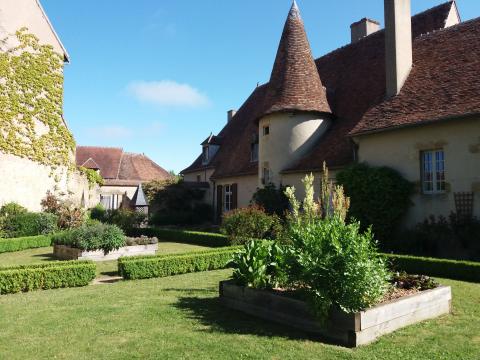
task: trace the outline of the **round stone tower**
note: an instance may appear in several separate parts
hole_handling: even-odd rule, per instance
[[[273,183],[277,185],[282,185],[282,172],[287,170],[306,154],[319,139],[327,129],[332,118],[331,110],[327,100],[326,91],[322,84],[317,68],[314,61],[297,4],[294,0],[285,24],[270,79],[266,89],[262,114],[259,119],[259,180],[260,184]]]

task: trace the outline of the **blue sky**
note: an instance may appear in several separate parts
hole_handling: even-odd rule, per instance
[[[127,151],[144,153],[168,170],[180,171],[191,163],[200,152],[200,144],[211,132],[218,133],[227,121],[227,110],[240,107],[257,84],[268,81],[284,22],[292,0],[174,0],[84,0],[80,1],[42,0],[45,9],[69,53],[72,61],[65,69],[65,117],[79,145],[120,146]],[[383,22],[383,0],[346,0],[334,1],[298,0],[314,56],[318,57],[350,42],[350,24],[365,16]],[[457,0],[463,21],[480,16],[480,0]],[[412,12],[417,13],[443,2],[443,0],[412,0]]]

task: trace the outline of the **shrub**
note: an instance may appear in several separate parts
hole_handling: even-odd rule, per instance
[[[97,204],[95,207],[90,210],[90,219],[95,220],[97,220],[101,222],[105,222],[106,220],[106,210],[102,204]]]
[[[22,214],[27,212],[27,209],[20,205],[14,202],[11,202],[4,205],[0,208],[0,218],[5,218],[9,216],[15,215]]]
[[[465,281],[480,282],[480,263],[478,262],[461,261],[455,260],[430,258],[424,257],[419,257],[407,255],[385,254],[384,256],[394,270],[399,271],[405,271],[409,273],[441,277],[457,280]]]
[[[139,227],[146,219],[146,215],[144,213],[138,212],[128,209],[121,208],[118,209],[107,211],[104,220],[106,222],[117,226],[123,230],[124,232],[128,232],[135,228]]]
[[[234,252],[238,251],[238,247],[229,247],[205,251],[180,254],[175,254],[155,256],[127,257],[119,259],[118,263],[119,273],[123,278],[131,280],[136,279],[142,279],[158,277],[162,277],[200,271],[206,271],[226,268],[229,264]]]
[[[275,232],[279,232],[280,226],[281,226],[279,218],[275,215],[269,215],[261,208],[254,206],[232,210],[224,215],[222,221],[221,232],[227,236],[232,244],[242,244],[246,242],[250,239],[262,239],[275,237]]]
[[[351,200],[350,212],[349,213],[350,217],[360,221],[363,231],[371,225],[376,236],[381,242],[383,247],[391,238],[399,223],[406,213],[411,205],[410,197],[413,191],[413,184],[404,179],[397,171],[387,167],[371,167],[366,164],[356,164],[344,170],[339,172],[336,177],[338,184],[343,186],[347,195]]]
[[[63,229],[70,229],[75,228],[81,226],[84,222],[86,218],[84,210],[75,206],[69,201],[62,200],[55,195],[48,191],[46,197],[41,201],[42,209],[44,212],[56,215],[58,218],[58,228]]]
[[[0,294],[5,294],[23,292],[41,289],[49,289],[69,287],[86,286],[96,277],[96,265],[90,261],[66,261],[64,262],[52,262],[45,264],[37,265],[19,266],[4,268],[0,268]]]
[[[99,223],[101,224],[85,225],[78,228],[55,234],[52,237],[52,242],[57,245],[65,245],[87,251],[103,250],[105,254],[124,246],[125,246],[126,242],[125,236],[120,228],[114,225],[109,225]]]
[[[214,233],[191,231],[156,228],[142,228],[140,229],[134,229],[127,233],[130,236],[140,236],[142,235],[152,237],[156,237],[163,241],[168,241],[180,243],[194,244],[197,245],[215,247],[222,247],[230,245],[228,239],[225,235]]]
[[[51,213],[57,215],[59,214],[60,209],[62,205],[60,199],[49,191],[47,191],[46,197],[41,200],[42,211],[44,212]]]
[[[47,247],[52,245],[52,241],[51,236],[47,235],[40,235],[38,236],[22,237],[18,238],[4,239],[0,239],[0,253],[13,252],[29,249]]]
[[[271,215],[275,214],[276,215],[282,217],[284,216],[289,207],[289,203],[288,199],[285,194],[285,187],[277,188],[275,184],[270,183],[263,188],[258,188],[253,195],[251,203],[265,209],[266,212]]]
[[[391,251],[416,255],[458,259],[475,260],[480,260],[480,220],[475,218],[459,216],[452,212],[448,218],[441,216],[437,217],[431,216],[423,222],[419,224],[414,228],[400,233],[395,239],[390,248]]]
[[[234,269],[233,278],[238,284],[263,289],[270,289],[286,283],[287,281],[286,274],[287,266],[286,262],[285,249],[276,244],[274,241],[260,240],[252,240],[246,244],[242,250],[234,254],[232,262]]]
[[[57,224],[58,218],[54,214],[44,213],[20,213],[18,214],[9,216],[3,220],[3,236],[8,238],[32,236],[48,234],[55,232],[57,229]]]

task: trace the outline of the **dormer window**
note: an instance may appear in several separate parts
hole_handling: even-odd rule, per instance
[[[203,164],[207,164],[208,163],[210,159],[209,158],[209,146],[203,146],[203,151],[202,155],[203,153],[202,160]]]

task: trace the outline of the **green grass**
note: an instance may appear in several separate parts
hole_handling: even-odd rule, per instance
[[[40,248],[8,253],[4,253],[0,254],[0,266],[25,265],[37,263],[41,263],[47,261],[57,261],[53,256],[53,247],[46,247],[44,248]],[[210,249],[209,247],[169,242],[161,242],[159,244],[157,254],[183,253],[184,252]],[[98,276],[107,275],[116,275],[117,271],[117,260],[113,261],[96,262]]]
[[[440,279],[442,284],[452,285],[454,314],[408,327],[381,338],[378,342],[356,349],[348,349],[318,342],[303,333],[223,308],[218,303],[218,282],[231,276],[231,270],[214,271],[138,281],[127,281],[110,284],[0,296],[0,359],[7,359],[188,359],[400,359],[477,359],[480,352],[480,284]]]

